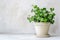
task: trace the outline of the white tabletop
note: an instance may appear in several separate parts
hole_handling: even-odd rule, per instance
[[[60,37],[58,36],[54,36],[47,38],[38,38],[33,35],[26,35],[28,34],[25,35],[21,34],[23,35],[19,34],[0,34],[0,40],[60,40]]]

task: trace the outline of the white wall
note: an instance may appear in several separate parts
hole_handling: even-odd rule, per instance
[[[50,32],[54,34],[60,35],[60,0],[50,0],[47,6],[49,8],[50,7],[54,7],[55,9],[56,16],[55,17],[55,24],[50,27]]]
[[[27,19],[27,14],[29,14],[29,10],[31,9],[31,6],[33,2],[32,0],[0,0],[0,32],[3,33],[32,33],[33,32],[34,33],[32,29],[33,29],[32,25],[30,23],[29,25],[29,21],[28,23],[26,17]]]
[[[30,14],[30,11],[32,7],[31,5],[34,4],[36,4],[40,6],[41,7],[47,7],[47,8],[51,7],[55,7],[56,8],[55,13],[56,11],[56,21],[54,25],[53,24],[53,28],[51,25],[50,29],[50,33],[55,33],[56,34],[60,33],[59,28],[60,28],[59,25],[60,27],[59,23],[60,24],[59,20],[60,22],[59,15],[60,6],[59,3],[60,3],[59,0],[0,0],[0,33],[35,33],[34,27],[35,26],[31,24],[33,23],[29,23],[27,20],[27,15]]]

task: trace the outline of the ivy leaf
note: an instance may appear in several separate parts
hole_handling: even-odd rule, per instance
[[[45,12],[44,17],[47,17],[48,14],[46,13]]]
[[[55,14],[53,11],[54,11],[54,8],[50,8],[50,11],[45,8],[40,8],[36,5],[33,5],[33,9],[30,11],[35,13],[34,14],[34,15],[30,17],[27,18],[31,23],[32,21],[37,22],[50,22],[52,25],[54,23],[54,19],[53,21]]]
[[[28,19],[30,23],[31,21],[31,20],[28,16],[27,20]]]
[[[33,5],[34,8],[37,8],[37,5]]]
[[[49,14],[48,19],[51,19],[49,20],[53,19],[53,14]]]
[[[44,20],[44,18],[40,18],[40,21],[43,22]]]
[[[53,24],[54,22],[54,20],[52,20],[49,22]]]
[[[46,10],[46,8],[43,8],[43,10]]]
[[[55,13],[51,14],[54,16],[55,16]]]
[[[46,8],[44,8],[42,9],[43,13],[46,13]]]
[[[26,18],[31,22],[34,20],[34,16],[33,16],[29,18],[30,17]]]
[[[53,10],[54,12],[54,8],[50,8],[51,13]]]
[[[46,13],[49,13],[49,11],[46,11]]]
[[[40,13],[39,16],[41,17],[45,14],[42,13]]]
[[[45,17],[44,20],[44,22],[47,22],[48,21]]]

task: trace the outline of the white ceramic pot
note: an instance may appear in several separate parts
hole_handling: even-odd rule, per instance
[[[47,23],[41,22],[39,23],[35,23],[36,35],[38,37],[48,37],[50,35],[48,34],[50,23]]]

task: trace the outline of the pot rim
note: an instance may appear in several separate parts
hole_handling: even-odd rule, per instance
[[[41,22],[37,23],[39,22],[34,22],[34,25],[50,25],[50,23],[48,22]]]
[[[43,23],[49,23],[50,25],[50,22],[32,22],[34,23],[38,23],[36,24]]]

